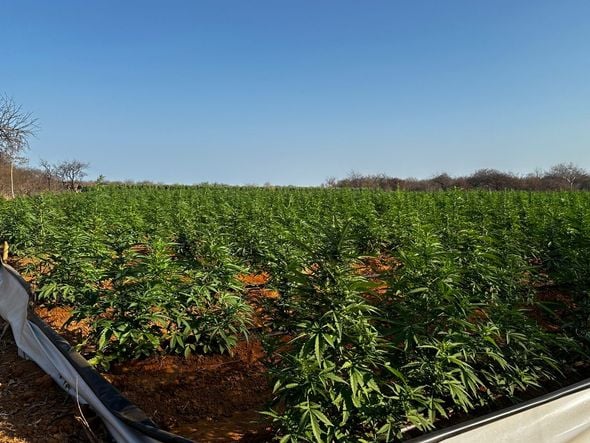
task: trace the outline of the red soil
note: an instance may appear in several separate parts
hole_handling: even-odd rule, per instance
[[[187,359],[177,356],[159,356],[114,367],[107,377],[123,394],[146,412],[163,428],[192,439],[205,442],[230,441],[269,441],[272,435],[268,426],[259,412],[270,398],[270,391],[262,362],[263,352],[259,342],[253,340],[248,343],[244,342],[239,344],[233,356],[193,356]]]
[[[271,319],[265,307],[265,300],[271,299],[272,300],[280,298],[279,292],[265,287],[270,280],[270,275],[264,272],[263,273],[249,274],[240,274],[237,278],[245,285],[246,291],[246,299],[254,311],[253,320],[253,325],[258,328],[262,328],[271,321]]]
[[[35,363],[18,357],[17,349],[9,329],[0,342],[0,441],[5,443],[46,442],[52,443],[75,442],[85,442],[90,441],[79,421],[80,413],[75,403],[68,394],[57,386],[49,375],[45,374]],[[90,420],[87,409],[84,413],[91,423],[97,422],[95,417]],[[6,324],[0,320],[0,331]]]
[[[162,428],[172,432],[200,442],[216,442],[235,441],[250,442],[271,441],[272,434],[268,423],[258,411],[263,410],[271,395],[262,359],[264,355],[260,342],[253,337],[249,342],[240,342],[232,355],[192,356],[187,359],[179,356],[157,356],[146,359],[113,366],[110,372],[103,375],[129,399],[140,407]],[[64,328],[64,324],[69,319],[71,310],[63,307],[50,309],[38,306],[35,312],[61,334],[71,339],[79,338],[84,333],[85,325],[71,324]]]
[[[45,306],[35,306],[35,313],[47,322],[61,335],[72,344],[80,343],[85,336],[87,336],[90,330],[88,324],[83,321],[79,322],[73,322],[65,327],[64,326],[71,316],[72,310],[71,308],[63,307],[55,307],[49,308]]]
[[[390,273],[402,265],[396,258],[383,254],[377,257],[364,257],[361,263],[356,265],[355,268],[358,273],[368,278],[373,278]]]
[[[268,283],[270,279],[270,274],[263,272],[262,273],[250,274],[240,274],[237,278],[243,283],[247,286],[262,286]]]

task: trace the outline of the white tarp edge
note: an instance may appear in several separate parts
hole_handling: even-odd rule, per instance
[[[79,375],[76,370],[48,338],[32,323],[27,318],[27,311],[29,300],[29,295],[18,280],[6,268],[0,267],[0,316],[10,324],[16,343],[21,353],[38,365],[72,396],[78,399],[80,403],[89,404],[104,423],[115,440],[121,443],[155,443],[158,441],[140,433],[122,421],[111,413]]]
[[[455,436],[442,440],[446,443],[550,443],[590,443],[590,389],[585,389],[501,419],[492,422]]]

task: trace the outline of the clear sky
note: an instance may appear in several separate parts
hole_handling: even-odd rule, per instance
[[[234,184],[263,183],[307,185],[320,184],[329,176],[343,177],[352,171],[424,178],[443,171],[456,175],[487,167],[519,173],[570,161],[590,170],[590,1],[499,0],[323,1],[239,1],[60,1],[0,0],[0,92],[6,93],[37,116],[42,127],[29,152],[32,166],[42,158],[54,162],[75,158],[91,163],[90,176],[105,175],[107,179],[146,179],[171,183],[225,182]]]

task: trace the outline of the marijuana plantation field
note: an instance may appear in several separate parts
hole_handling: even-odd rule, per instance
[[[61,325],[87,358],[115,382],[127,369],[151,371],[157,362],[179,375],[174,383],[193,380],[204,367],[216,369],[208,382],[251,398],[251,391],[267,384],[267,393],[257,392],[258,404],[241,404],[254,412],[265,409],[261,439],[280,438],[285,441],[393,441],[499,407],[549,386],[565,385],[587,373],[586,357],[590,347],[590,192],[475,192],[457,191],[422,193],[334,189],[198,187],[106,187],[80,193],[49,194],[0,202],[0,239],[10,242],[12,262],[34,285],[38,312],[63,316]],[[239,406],[216,415],[187,400],[185,410],[173,410],[172,418],[159,417],[167,428],[181,432],[208,416],[207,428],[221,422],[226,430],[244,419]],[[247,360],[247,369],[235,367]],[[238,433],[237,439],[253,433]]]

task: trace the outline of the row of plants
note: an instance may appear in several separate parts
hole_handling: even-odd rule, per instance
[[[69,246],[67,250],[53,251],[29,262],[24,271],[35,276],[36,294],[39,302],[49,306],[66,306],[73,309],[68,323],[76,322],[87,326],[87,334],[78,347],[91,357],[90,362],[106,370],[112,363],[145,357],[159,353],[181,354],[187,357],[194,353],[230,353],[240,338],[246,338],[251,324],[251,308],[241,296],[243,286],[238,277],[243,268],[230,257],[226,248],[208,243],[196,244],[189,248],[180,243],[146,238],[140,242],[132,235],[91,232],[84,232],[62,239]]]
[[[238,341],[255,332],[265,341],[275,398],[268,412],[282,441],[390,441],[412,432],[432,429],[447,418],[491,407],[548,381],[560,380],[588,355],[590,259],[590,193],[464,192],[413,193],[341,189],[194,187],[108,187],[77,194],[43,195],[0,203],[0,236],[10,242],[20,270],[32,278],[41,303],[73,308],[72,321],[83,321],[90,330],[81,346],[94,363],[108,369],[110,364],[157,353],[229,353]],[[265,324],[253,330],[253,310],[241,277],[259,272],[271,276],[266,286],[280,295],[265,300]]]
[[[549,332],[527,314],[535,305],[523,262],[518,274],[503,273],[503,265],[514,265],[514,258],[502,255],[485,239],[472,252],[447,250],[435,235],[428,232],[416,232],[412,243],[396,250],[397,266],[380,273],[377,282],[357,273],[362,264],[354,253],[354,241],[349,231],[350,226],[336,223],[328,228],[323,242],[291,276],[293,285],[287,295],[291,314],[287,328],[292,339],[286,347],[282,342],[270,343],[272,371],[275,380],[275,407],[269,411],[284,441],[388,441],[402,438],[407,430],[431,431],[440,420],[496,404],[499,399],[515,399],[528,388],[541,386],[546,381],[563,377],[562,369],[585,357],[584,350],[569,334]],[[464,232],[470,242],[478,243],[474,232]],[[480,254],[487,259],[475,261]]]

